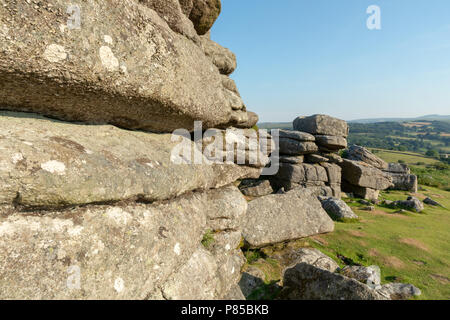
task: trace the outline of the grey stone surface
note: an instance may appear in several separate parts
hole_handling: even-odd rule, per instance
[[[360,146],[354,145],[352,145],[348,148],[347,153],[347,158],[350,160],[361,161],[366,163],[376,168],[381,170],[385,170],[388,169],[388,163],[387,163],[383,160],[375,155],[365,148]]]
[[[394,201],[394,203],[392,205],[395,207],[399,207],[411,210],[418,212],[420,212],[424,210],[424,206],[422,202],[418,199],[415,197],[410,196],[406,199],[408,200],[402,200]]]
[[[310,153],[314,153],[318,151],[318,147],[317,146],[314,142],[310,142],[300,141],[288,138],[281,138],[280,136],[279,143],[279,150],[280,154],[297,156],[295,155],[302,155]]]
[[[239,285],[234,285],[230,290],[229,292],[224,295],[223,300],[246,300],[246,299]]]
[[[207,221],[205,213],[211,205],[206,193],[196,193],[170,201],[150,205],[140,204],[132,204],[121,206],[112,206],[104,205],[76,208],[64,211],[32,212],[25,213],[0,208],[0,299],[143,299],[166,281],[170,275],[186,262],[197,249],[205,230]]]
[[[439,206],[443,207],[440,203],[428,197],[426,198],[422,201],[426,204],[434,206]]]
[[[293,164],[300,164],[304,162],[304,156],[302,155],[296,156],[292,156],[280,155],[279,158],[279,162]]]
[[[208,228],[215,231],[234,230],[240,230],[244,220],[248,205],[247,202],[237,187],[232,186],[228,186],[223,188],[211,190],[206,194],[206,202],[210,205],[204,211],[208,219],[207,224]]]
[[[274,192],[271,185],[269,180],[245,180],[240,184],[239,188],[244,195],[254,197],[259,197],[263,196],[268,195]]]
[[[338,272],[345,276],[356,280],[362,283],[372,286],[375,288],[381,284],[381,275],[378,267],[353,266],[346,266]]]
[[[323,147],[327,150],[332,151],[343,149],[347,148],[347,140],[345,137],[337,136],[317,135],[316,136],[316,142],[319,147],[319,149]]]
[[[263,272],[257,268],[253,267],[249,267],[246,271],[242,273],[242,276],[239,282],[239,286],[242,291],[242,292],[245,297],[249,297],[255,290],[263,286],[264,284],[264,277],[265,277]]]
[[[220,73],[225,75],[229,75],[234,72],[237,67],[237,63],[235,54],[228,49],[221,46],[217,43],[209,39],[209,37],[201,37],[201,41],[203,49],[206,55],[210,58],[213,63],[218,69]],[[241,101],[239,96],[237,96],[236,100]]]
[[[327,213],[329,214],[332,219],[336,219],[337,220],[346,218],[347,219],[357,219],[358,217],[346,203],[342,200],[335,198],[331,197],[321,201],[322,206]]]
[[[307,154],[305,157],[305,162],[310,163],[321,163],[328,162],[328,158],[322,156],[318,154]]]
[[[331,272],[335,272],[340,266],[332,259],[318,250],[313,248],[302,248],[295,250],[288,250],[281,259],[289,264],[290,266],[299,264],[300,263],[306,263],[321,269],[326,270]]]
[[[210,300],[217,299],[217,294],[216,289],[219,285],[219,280],[217,276],[217,271],[218,267],[215,259],[212,254],[202,247],[199,247],[187,262],[163,284],[161,291],[164,298],[168,300]]]
[[[353,185],[361,187],[369,188],[377,190],[384,190],[392,186],[392,177],[386,173],[380,170],[361,161],[356,161],[345,159],[340,165],[342,169],[342,175],[343,179]]]
[[[203,35],[209,31],[218,17],[221,11],[221,0],[193,0],[190,8],[189,15],[190,20],[194,23],[194,27],[199,35]],[[186,3],[190,0],[179,0],[182,6],[187,7]]]
[[[308,142],[313,142],[315,141],[315,137],[311,134],[304,132],[288,130],[281,130],[280,128],[279,133],[279,137],[282,138],[292,139],[294,140]]]
[[[330,163],[321,163],[321,166],[325,168],[327,175],[329,184],[340,184],[341,182],[342,169],[338,165]]]
[[[335,136],[348,137],[349,129],[346,121],[335,118],[325,115],[314,115],[309,117],[299,117],[294,120],[293,125],[294,130],[306,132],[316,135],[324,135]]]
[[[387,172],[387,174],[391,176],[393,185],[390,189],[397,190],[409,191],[415,193],[417,193],[418,189],[418,178],[416,175],[408,174],[395,173]]]
[[[414,286],[410,284],[394,283],[390,283],[382,286],[377,292],[382,295],[390,299],[395,300],[406,300],[411,298],[416,297],[421,295],[421,290]]]
[[[348,278],[342,275],[318,268],[306,263],[300,263],[293,267],[285,270],[283,280],[283,289],[280,295],[280,299],[291,300],[386,300],[388,299],[366,285],[361,283],[356,280]]]
[[[388,163],[388,166],[386,170],[385,168],[385,171],[393,173],[404,174],[410,174],[410,170],[408,166],[409,165],[397,163]]]
[[[366,200],[377,200],[379,196],[381,190],[377,190],[370,188],[357,186],[350,184],[344,180],[343,179],[341,186],[343,191]]]
[[[247,244],[251,247],[260,247],[288,240],[292,240],[318,234],[330,232],[334,230],[334,224],[327,214],[322,208],[320,203],[317,199],[317,191],[314,189],[295,189],[284,194],[280,194],[270,195],[250,201],[244,224],[243,235]]]
[[[154,134],[124,130],[108,125],[99,126],[75,124],[51,120],[31,114],[0,112],[0,137],[2,141],[0,157],[0,204],[13,204],[21,206],[51,208],[94,203],[102,203],[133,199],[148,201],[165,200],[193,190],[209,189],[224,186],[242,178],[258,177],[262,169],[229,164],[205,165],[206,159],[200,153],[201,164],[177,164],[172,156],[180,154],[172,151],[183,141],[193,150],[197,150],[191,142],[180,136],[176,136],[173,142],[170,134]]]
[[[139,129],[155,132],[170,132],[179,128],[193,129],[194,120],[201,120],[206,128],[232,125],[248,122],[244,104],[237,95],[225,87],[220,73],[198,43],[185,35],[173,31],[166,22],[173,19],[176,23],[180,14],[172,16],[175,9],[163,9],[165,21],[154,11],[134,0],[113,0],[108,3],[97,1],[84,2],[80,5],[82,13],[82,27],[78,29],[67,28],[67,1],[59,0],[31,3],[26,1],[14,2],[3,0],[0,4],[0,16],[4,18],[0,38],[0,80],[3,85],[0,90],[0,108],[8,110],[34,112],[69,121],[80,121],[101,124],[107,123],[130,129]],[[201,34],[212,25],[218,12],[219,0],[195,0],[190,15],[195,28]],[[172,2],[177,11],[176,1],[151,1],[165,6]]]

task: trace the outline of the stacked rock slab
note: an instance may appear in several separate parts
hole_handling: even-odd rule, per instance
[[[171,135],[122,130],[110,125],[99,126],[61,122],[30,114],[2,112],[0,118],[1,147],[0,162],[0,289],[0,298],[39,299],[105,299],[184,298],[188,289],[191,299],[222,298],[239,280],[239,271],[243,261],[239,247],[243,217],[247,209],[247,203],[238,188],[228,186],[241,178],[257,178],[262,168],[235,165],[234,163],[209,165],[176,163],[174,150],[182,142],[196,150],[196,144],[180,136],[175,141]],[[204,282],[193,282],[184,276],[186,268],[204,280],[214,278],[214,283],[208,281],[209,294],[203,292]],[[214,233],[214,240],[210,246],[202,247],[201,242],[207,232]],[[208,160],[198,151],[203,163]]]
[[[393,163],[389,163],[387,168],[383,171],[392,177],[393,181],[392,180],[393,186],[391,189],[398,190],[408,191],[412,192],[417,193],[418,189],[418,176],[411,174],[409,167],[405,164]]]
[[[195,120],[202,121],[205,128],[244,125],[249,121],[245,106],[233,82],[228,76],[236,67],[235,57],[230,51],[213,42],[206,34],[220,12],[220,0],[138,0],[86,1],[79,3],[78,8],[64,0],[34,1],[12,1],[0,0],[0,14],[2,21],[0,28],[0,109],[33,112],[63,120],[115,125],[119,127],[157,132],[170,132],[180,128],[193,129]]]
[[[381,170],[387,169],[388,164],[374,155],[366,149],[359,146],[353,145],[346,151],[346,158],[340,164],[342,171],[342,187],[343,191],[348,192],[367,200],[374,200],[378,199],[380,190],[384,190],[392,186],[392,177]]]
[[[318,234],[332,232],[334,229],[334,223],[322,207],[320,202],[317,198],[321,193],[320,188],[297,188],[284,194],[274,194],[261,197],[249,202],[249,207],[244,221],[243,234],[247,246],[253,248],[258,248],[277,243],[306,237]]]
[[[273,184],[278,188],[283,188],[287,191],[299,186],[304,187],[328,187],[329,195],[340,199],[341,187],[341,169],[337,164],[335,159],[340,157],[335,153],[347,146],[346,138],[348,134],[348,127],[345,121],[334,118],[324,115],[315,115],[310,117],[301,117],[296,119],[293,124],[294,131],[290,131],[280,130],[280,140],[279,144],[280,158],[279,156],[280,168],[278,173],[273,179]]]
[[[204,129],[215,128],[221,134],[230,127],[250,128],[257,120],[255,113],[249,116],[234,82],[228,76],[237,67],[234,54],[210,40],[208,31],[220,12],[220,0],[141,0],[85,1],[76,6],[60,0],[40,1],[0,1],[0,110],[0,130],[0,299],[215,299],[243,297],[237,285],[244,260],[240,249],[243,221],[248,205],[242,193],[234,186],[238,180],[259,177],[271,147],[262,148],[249,137],[254,133],[246,129],[241,136],[231,128],[235,150],[245,154],[243,163],[236,157],[226,158],[227,162],[213,160],[191,133],[200,120]],[[226,149],[212,148],[224,157]],[[168,134],[177,129],[183,129],[175,135]]]

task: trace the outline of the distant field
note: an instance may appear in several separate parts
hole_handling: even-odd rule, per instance
[[[406,164],[413,165],[418,163],[433,164],[437,162],[437,160],[433,158],[427,157],[417,153],[407,152],[396,151],[386,150],[374,148],[370,148],[370,150],[374,150],[376,155],[381,158],[387,162],[398,162],[398,160],[403,160]]]

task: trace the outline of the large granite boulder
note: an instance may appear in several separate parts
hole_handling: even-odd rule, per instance
[[[289,262],[290,266],[296,265],[300,263],[306,263],[321,269],[326,270],[331,272],[335,272],[339,269],[339,265],[331,258],[324,254],[320,251],[316,249],[312,248],[301,248],[296,250],[289,250],[283,255],[282,260],[288,262]]]
[[[395,207],[399,207],[414,211],[416,212],[420,212],[424,210],[424,205],[420,200],[415,197],[410,196],[405,200],[400,200],[396,201],[391,205]]]
[[[293,125],[294,130],[306,132],[315,135],[335,136],[347,138],[349,131],[348,125],[346,121],[335,118],[325,115],[314,115],[309,117],[299,117],[294,120]]]
[[[252,197],[259,197],[268,195],[274,192],[269,180],[260,180],[247,179],[242,181],[239,187],[239,188],[244,195]]]
[[[334,224],[327,214],[322,208],[317,196],[317,192],[314,188],[308,189],[303,189],[299,188],[283,194],[276,194],[263,197],[250,201],[243,228],[243,235],[246,242],[251,248],[260,247],[289,240],[293,240],[317,234],[330,232],[334,230]]]
[[[299,155],[303,155],[311,153],[315,153],[318,149],[317,145],[313,142],[307,141],[300,141],[288,138],[279,137],[279,152],[282,154],[287,155],[291,155],[295,156]]]
[[[0,109],[34,112],[64,120],[103,124],[107,123],[126,128],[158,132],[170,132],[179,128],[193,129],[195,119],[203,122],[204,128],[223,127],[246,123],[248,119],[244,104],[238,95],[225,85],[223,77],[212,61],[218,60],[206,55],[201,44],[171,29],[166,21],[177,21],[180,14],[176,1],[150,1],[154,4],[164,5],[160,12],[166,12],[169,4],[173,4],[177,12],[169,10],[174,17],[164,15],[165,20],[149,7],[135,0],[90,1],[80,4],[81,27],[68,23],[68,2],[61,0],[50,0],[45,2],[9,1],[0,1],[0,15],[3,19],[0,35],[0,76],[2,83],[0,90]],[[220,11],[220,0],[195,0],[189,15],[200,35],[211,26]],[[70,22],[77,18],[69,17]]]
[[[377,200],[379,196],[380,192],[380,190],[372,189],[373,188],[362,187],[350,184],[344,179],[343,178],[341,186],[343,191],[347,193],[352,194],[363,199],[368,200]]]
[[[192,6],[189,15],[190,20],[192,21],[196,30],[199,35],[204,35],[209,31],[220,14],[221,10],[221,0],[192,0]],[[186,9],[187,6],[183,4],[185,4],[191,0],[179,0]]]
[[[240,226],[247,207],[246,201],[234,186],[205,192],[196,192],[167,201],[152,204],[126,203],[115,205],[94,205],[59,211],[34,212],[30,211],[25,214],[5,205],[0,208],[0,298],[5,299],[180,299],[219,299],[228,293],[240,278],[239,271],[244,262],[242,252],[238,249],[241,238]],[[206,231],[215,228],[213,243],[200,245]],[[222,210],[218,220],[218,209]]]
[[[416,175],[410,174],[404,174],[400,173],[400,174],[395,173],[387,172],[392,178],[393,182],[392,180],[393,186],[389,189],[408,191],[415,193],[417,193],[418,189],[418,178]]]
[[[0,134],[2,152],[0,154],[0,204],[13,204],[20,206],[45,208],[70,206],[92,203],[107,203],[124,200],[158,201],[168,199],[193,190],[209,189],[224,186],[243,178],[257,178],[262,169],[231,164],[222,164],[206,165],[207,160],[198,150],[193,142],[181,136],[176,136],[123,130],[109,125],[102,126],[74,124],[56,121],[31,114],[0,112]],[[198,155],[199,163],[183,161],[193,159],[194,153]],[[189,159],[182,158],[187,155]]]
[[[350,160],[361,161],[366,163],[378,169],[382,170],[386,170],[388,167],[388,163],[387,163],[383,160],[375,155],[365,148],[360,146],[354,145],[353,145],[348,148],[346,157]]]
[[[179,1],[177,0],[137,0],[142,4],[156,11],[161,18],[166,22],[173,31],[181,34],[194,41],[198,42],[199,38],[197,33],[192,22],[184,13]]]
[[[411,172],[411,171],[407,164],[395,163],[388,163],[388,165],[387,169],[384,170],[387,172],[388,172],[400,174],[410,174]]]
[[[285,270],[283,280],[283,289],[280,295],[280,299],[291,300],[386,300],[388,299],[366,285],[356,280],[348,278],[342,275],[325,270],[306,263],[300,263],[293,267]]]
[[[348,219],[357,219],[358,217],[348,205],[342,200],[335,198],[331,197],[325,199],[321,201],[322,206],[326,212],[330,215],[331,218],[335,220]]]
[[[407,300],[421,295],[421,290],[414,286],[410,284],[396,283],[390,283],[382,286],[377,292],[382,295],[389,299],[394,300]]]
[[[236,55],[228,49],[221,46],[217,43],[211,40],[206,36],[201,38],[202,45],[206,55],[211,58],[214,65],[219,69],[220,73],[225,75],[229,75],[234,72],[237,66]]]
[[[380,286],[381,282],[381,276],[380,269],[376,266],[367,267],[363,266],[346,266],[340,270],[339,273],[353,279],[370,286],[374,289],[376,289]]]
[[[351,184],[356,186],[374,189],[377,190],[384,190],[388,188],[392,185],[392,179],[389,175],[378,169],[364,162],[345,159],[340,165],[342,169],[342,174],[343,178]]]
[[[347,139],[344,137],[338,136],[316,135],[315,138],[316,138],[316,142],[319,147],[319,149],[329,151],[329,152],[336,151],[341,149],[345,149],[347,146]]]

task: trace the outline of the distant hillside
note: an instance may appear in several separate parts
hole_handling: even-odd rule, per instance
[[[389,122],[397,122],[418,121],[424,120],[429,121],[439,121],[450,122],[450,115],[426,115],[421,117],[413,118],[376,118],[362,119],[347,121],[350,123],[370,123]]]

